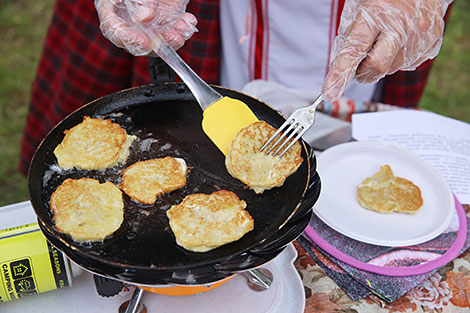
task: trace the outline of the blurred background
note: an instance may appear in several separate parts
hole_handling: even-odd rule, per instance
[[[20,145],[25,118],[28,108],[31,84],[34,78],[44,39],[49,23],[54,2],[53,0],[0,0],[0,32],[2,39],[0,46],[0,206],[30,199],[29,198],[26,178],[17,171]],[[437,57],[423,98],[419,107],[450,117],[470,123],[470,0],[455,0],[446,29],[443,46],[440,53]]]

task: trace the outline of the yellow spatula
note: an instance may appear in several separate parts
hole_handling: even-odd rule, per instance
[[[158,48],[156,52],[181,78],[189,88],[203,110],[203,115],[202,126],[203,130],[216,146],[226,155],[230,141],[241,128],[258,120],[256,116],[246,104],[239,100],[228,97],[224,97],[202,80],[179,56],[172,47],[167,44]]]
[[[224,97],[202,80],[178,55],[170,45],[164,44],[159,47],[156,52],[181,78],[192,92],[201,107],[203,111],[203,115],[202,126],[203,130],[216,146],[226,155],[230,141],[241,128],[249,124],[258,120],[252,111],[246,104],[239,100],[228,97]]]
[[[162,59],[176,72],[189,88],[202,108],[203,112],[202,128],[206,134],[222,152],[226,155],[230,141],[241,128],[249,124],[258,120],[252,111],[246,104],[239,100],[227,97],[224,97],[206,83],[187,65],[161,35],[157,32],[149,25],[138,23],[128,14],[133,10],[124,10],[119,12],[119,15],[131,25],[139,29],[143,32],[150,38],[154,52]],[[127,5],[127,1],[123,2]]]
[[[174,53],[170,58],[162,53],[158,54],[181,78],[189,88],[202,108],[203,112],[202,128],[205,133],[225,156],[228,151],[228,147],[232,139],[241,128],[258,120],[258,119],[248,106],[240,100],[220,95],[220,94],[206,83],[196,74],[189,67],[174,51],[169,45],[160,50],[168,50]]]
[[[232,139],[241,128],[258,120],[258,119],[246,104],[239,100],[228,97],[221,97],[206,108],[203,113],[202,127],[205,133],[220,150],[225,155],[227,155],[229,145]],[[202,102],[198,103],[203,107]]]

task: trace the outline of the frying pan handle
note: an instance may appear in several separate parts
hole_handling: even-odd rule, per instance
[[[95,284],[96,289],[99,295],[105,297],[110,297],[116,295],[121,291],[123,287],[123,283],[122,282],[94,274],[93,277]]]
[[[149,57],[148,59],[150,79],[151,83],[159,86],[169,82],[175,82],[175,74],[173,70],[159,57]]]

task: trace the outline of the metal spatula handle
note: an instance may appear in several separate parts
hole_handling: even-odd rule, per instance
[[[163,38],[160,34],[156,33],[154,38],[150,37],[154,47],[154,52],[159,56],[177,73],[192,92],[202,109],[204,110],[213,103],[222,98],[220,94],[199,77],[181,58],[176,52]],[[160,44],[162,40],[164,44]]]
[[[204,110],[213,103],[222,98],[222,96],[204,81],[188,66],[168,43],[159,32],[154,29],[154,27],[144,25],[140,23],[136,23],[129,13],[128,9],[123,9],[118,12],[119,16],[123,19],[130,25],[137,28],[141,31],[146,34],[151,41],[153,51],[175,71],[189,88],[203,110]]]

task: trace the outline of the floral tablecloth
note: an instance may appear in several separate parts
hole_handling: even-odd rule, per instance
[[[326,274],[299,243],[295,242],[295,246],[299,254],[295,265],[303,281],[306,297],[305,313],[322,312],[341,312],[348,313],[357,312],[361,313],[376,312],[431,312],[448,313],[470,312],[470,250],[466,251],[457,258],[440,269],[421,284],[413,289],[397,300],[389,304],[374,295],[369,295],[363,299],[353,300]],[[470,205],[463,205],[467,218],[470,218]],[[322,260],[323,263],[329,260]]]

